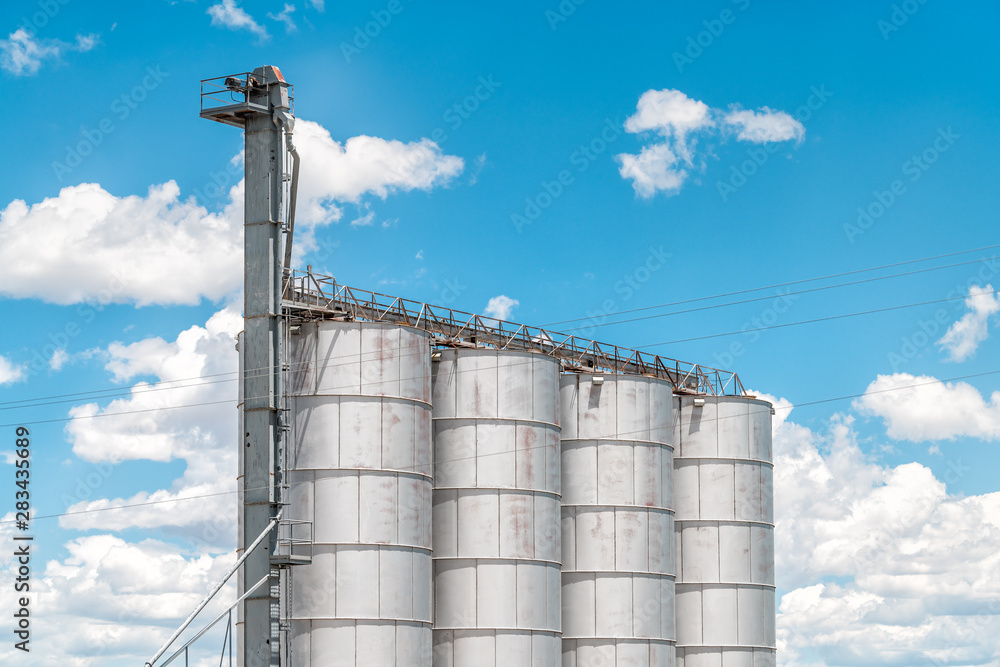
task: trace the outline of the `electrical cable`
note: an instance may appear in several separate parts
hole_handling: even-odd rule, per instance
[[[73,401],[55,401],[40,403],[49,399],[78,397],[90,395],[95,399],[123,396],[131,396],[141,393],[208,384],[202,381],[206,378],[239,375],[236,371],[232,372],[159,381],[156,387],[141,390],[112,388],[58,395],[53,395],[13,401],[0,402],[0,412],[18,407],[32,407]],[[1000,247],[1000,244],[988,246],[879,266],[789,282],[663,304],[655,305],[616,312],[617,315],[688,303],[797,284],[861,273],[959,255]],[[779,296],[789,296],[887,279],[946,269],[986,261],[1000,259],[1000,255],[965,262],[861,280],[787,293]],[[725,307],[769,299],[778,297],[768,296],[684,310],[598,324],[588,327],[578,327],[564,330],[567,332],[636,321]],[[630,349],[637,349],[679,342],[686,342],[729,335],[746,331],[759,331],[786,326],[792,326],[799,323],[788,323],[783,325],[755,328],[742,331],[696,337],[666,342],[645,345]],[[536,328],[542,328],[556,324],[583,321],[591,318],[576,318],[542,325]],[[881,309],[860,313],[835,316],[830,319],[883,312]],[[189,381],[199,381],[177,387],[168,387],[158,386],[167,383],[184,382]],[[271,372],[272,368],[247,369],[253,371]],[[934,302],[925,302],[898,308],[913,307]],[[811,323],[825,320],[821,318],[804,322]],[[955,297],[954,300],[963,299],[967,297]],[[355,355],[343,355],[344,359]],[[377,354],[381,351],[374,351],[369,354]],[[237,378],[222,381],[236,381]],[[97,394],[108,394],[103,397]],[[364,353],[358,354],[363,357]]]
[[[813,400],[786,406],[774,406],[766,411],[787,410],[838,401],[859,398],[869,395],[889,393],[942,383],[964,380],[992,375],[1000,374],[1000,369],[949,378],[911,384],[904,386]],[[177,498],[92,509],[37,516],[32,520],[45,519],[148,506],[228,495],[236,495],[238,490],[206,494],[199,494]],[[456,458],[433,461],[433,465],[469,460],[513,453],[501,451]],[[702,424],[730,418],[742,418],[747,415],[739,414],[703,419]],[[642,431],[614,433],[617,440],[623,435],[633,435]],[[401,472],[416,471],[417,467],[394,469]],[[543,445],[517,450],[543,449],[551,445]],[[14,523],[14,520],[0,521],[0,525]],[[265,486],[258,489],[247,489],[246,491],[262,490]],[[596,436],[597,440],[603,439]]]
[[[852,275],[927,261],[998,248],[1000,244],[996,244],[978,248],[953,252],[935,256],[888,264],[880,266],[837,273],[819,277],[803,279],[754,288],[750,288],[708,296],[695,298],[619,311],[615,314],[622,314],[678,305],[754,292],[827,279]],[[541,328],[580,321],[586,321],[589,317],[581,317],[539,325]],[[970,263],[985,260],[974,260]]]

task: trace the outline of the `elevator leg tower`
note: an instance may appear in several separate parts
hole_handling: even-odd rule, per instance
[[[240,535],[238,549],[242,552],[278,515],[281,506],[283,427],[282,349],[283,235],[286,230],[282,214],[285,173],[285,134],[292,132],[291,88],[277,67],[266,66],[247,73],[202,81],[202,117],[245,129],[245,269],[244,332],[241,340],[242,372],[242,410],[240,484]],[[278,617],[279,576],[272,557],[277,551],[278,528],[246,558],[240,574],[240,595],[263,577],[271,576],[270,585],[260,587],[240,604],[238,619],[238,662],[241,667],[272,667],[280,664]]]

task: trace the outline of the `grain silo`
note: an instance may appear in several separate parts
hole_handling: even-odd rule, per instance
[[[775,613],[773,507],[771,448],[771,404],[748,397],[679,395],[675,399],[675,439],[678,449],[675,461],[676,530],[678,570],[676,611],[678,667],[769,667],[775,664]]]
[[[295,325],[289,339],[289,378],[290,438],[286,467],[289,486],[287,520],[312,523],[312,562],[287,569],[282,621],[289,624],[291,665],[298,667],[371,667],[428,667],[431,647],[431,431],[429,337],[425,332],[392,324],[321,321]]]
[[[331,277],[290,269],[298,168],[291,87],[274,66],[245,73],[203,81],[202,116],[246,130],[245,331],[241,338],[239,531],[236,641],[239,667],[668,667],[766,667],[775,665],[775,590],[770,405],[747,395],[735,374],[566,335],[344,286]],[[153,665],[217,591],[224,580],[148,664]]]
[[[674,664],[674,583],[673,448],[671,444],[672,385],[664,380],[631,375],[567,373],[561,377],[563,492],[562,526],[563,540],[563,667],[667,667]]]
[[[435,451],[433,537],[435,594],[434,667],[504,667],[508,665],[559,666],[560,658],[559,423],[557,392],[559,361],[543,354],[482,349],[447,349],[435,353],[433,367],[434,447]]]

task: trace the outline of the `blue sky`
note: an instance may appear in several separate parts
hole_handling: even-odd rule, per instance
[[[235,421],[232,334],[239,330],[240,274],[240,131],[199,119],[199,80],[274,64],[295,87],[296,137],[304,153],[302,231],[296,259],[349,285],[563,330],[739,373],[746,387],[780,401],[776,425],[780,661],[783,665],[912,664],[996,665],[1000,654],[996,448],[1000,430],[1000,347],[997,343],[996,155],[1000,152],[994,4],[913,0],[816,5],[760,2],[642,3],[625,8],[595,1],[514,3],[490,10],[458,2],[131,2],[7,2],[0,34],[0,76],[11,108],[0,200],[0,297],[7,326],[0,335],[0,450],[13,452],[14,424],[32,423],[34,512],[52,515],[203,494],[208,498],[35,520],[38,613],[31,664],[131,664],[148,656],[232,560],[232,432]],[[905,265],[719,298],[707,297],[934,257]],[[794,324],[864,311],[877,313]]]

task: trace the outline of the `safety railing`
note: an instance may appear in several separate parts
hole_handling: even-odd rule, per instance
[[[200,117],[205,118],[241,128],[245,126],[244,115],[251,111],[266,113],[270,111],[267,105],[258,104],[251,101],[250,90],[262,84],[252,72],[246,72],[231,75],[206,79],[201,81],[201,102]],[[292,87],[289,85],[289,104],[293,109],[293,98]]]
[[[275,553],[271,557],[271,563],[278,565],[288,565],[307,564],[312,562],[313,552],[313,522],[304,520],[283,520],[279,522]]]
[[[745,396],[746,391],[736,373],[535,327],[514,323],[338,284],[333,277],[314,274],[310,271],[290,271],[286,277],[283,307],[290,316],[305,319],[326,318],[404,324],[432,333],[440,346],[482,346],[505,350],[535,351],[560,359],[567,369],[651,376],[671,381],[675,392]]]

